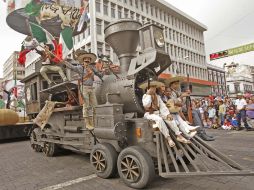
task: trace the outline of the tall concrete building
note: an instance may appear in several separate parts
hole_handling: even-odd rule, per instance
[[[89,7],[90,21],[87,30],[83,33],[74,37],[75,49],[82,48],[98,55],[102,54],[109,55],[114,64],[118,64],[118,59],[112,48],[105,42],[104,30],[110,22],[116,21],[119,19],[127,18],[139,21],[143,24],[148,23],[153,23],[160,26],[164,29],[165,46],[165,50],[170,56],[173,64],[163,73],[163,77],[168,77],[173,74],[187,76],[188,73],[190,77],[190,82],[192,82],[193,95],[200,96],[210,95],[210,86],[215,84],[217,84],[208,80],[207,66],[205,56],[204,36],[203,33],[208,29],[204,25],[184,13],[163,0],[94,0],[90,2]],[[35,67],[31,67],[31,63],[36,63],[38,58],[33,57],[26,65],[26,77],[35,71]],[[82,1],[69,1],[59,0],[57,2],[63,5],[76,6],[82,5]],[[137,51],[140,50],[138,46]],[[30,72],[28,71],[30,67]]]
[[[229,97],[236,97],[237,93],[247,93],[254,94],[254,66],[245,65],[241,65],[233,62],[229,64],[225,64],[226,72],[227,89]]]
[[[6,61],[3,66],[3,79],[4,81],[17,80],[22,80],[24,78],[25,74],[25,70],[24,66],[19,64],[17,60],[19,52],[15,51],[14,51]]]
[[[164,28],[164,35],[166,44],[165,46],[165,50],[170,56],[173,63],[164,74],[165,75],[176,74],[186,76],[188,72],[190,76],[190,80],[193,84],[193,91],[199,91],[198,94],[207,95],[210,93],[210,85],[215,83],[208,81],[207,68],[205,56],[204,37],[203,32],[208,29],[202,24],[166,2],[163,0],[96,0],[90,1],[89,10],[91,19],[88,28],[84,34],[75,37],[75,48],[83,48],[94,53],[99,54],[109,55],[114,63],[118,62],[117,56],[112,49],[104,40],[104,30],[110,22],[115,21],[121,18],[130,18],[138,21],[144,24],[148,22],[158,25]]]

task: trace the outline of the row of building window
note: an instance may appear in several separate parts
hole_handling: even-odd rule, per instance
[[[183,48],[176,46],[172,44],[166,43],[166,52],[169,53],[170,56],[181,59],[185,59],[184,58],[188,61],[200,64],[205,64],[205,56],[198,54]]]
[[[252,90],[252,85],[250,85],[244,84],[244,91],[247,92],[251,92]]]
[[[203,53],[204,53],[204,44],[201,42],[192,38],[188,37],[188,36],[177,31],[169,28],[168,27],[164,27],[164,32],[166,40],[168,39],[169,40],[188,47],[191,48],[192,48]]]
[[[208,72],[208,80],[218,83],[220,85],[226,84],[225,83],[225,73],[218,72],[210,70]]]
[[[203,37],[203,33],[194,27],[177,18],[162,10],[144,1],[137,1],[137,5],[135,2],[135,8],[137,9],[147,17],[148,16],[153,19],[163,23],[165,25],[171,26],[171,28],[174,28],[187,33],[189,35],[198,40],[202,41]],[[96,0],[96,12],[102,12],[102,8],[101,6],[103,3],[103,14],[107,16],[110,14],[112,18],[130,18],[138,20],[142,19],[142,21],[141,22],[145,20],[145,17],[142,16],[142,18],[139,14],[135,14],[136,10],[128,10],[133,8],[132,3],[125,3],[129,5],[128,9],[123,7],[123,6],[116,5],[116,4],[107,0]],[[109,13],[109,9],[110,11],[111,13]]]
[[[201,68],[193,66],[179,62],[174,62],[173,65],[172,63],[168,69],[169,72],[178,75],[182,75],[186,76],[188,73],[190,76],[191,77],[195,77],[201,79],[206,80],[206,69]]]

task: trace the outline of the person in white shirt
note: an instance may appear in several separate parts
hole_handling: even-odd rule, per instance
[[[186,139],[182,136],[180,131],[176,123],[165,104],[161,99],[159,95],[156,94],[156,88],[160,87],[163,83],[156,81],[151,81],[148,88],[148,83],[146,82],[140,85],[139,87],[143,89],[147,89],[146,95],[145,93],[142,98],[142,102],[146,112],[145,111],[144,118],[155,121],[155,123],[153,126],[154,128],[158,127],[160,131],[164,136],[167,140],[171,148],[175,146],[175,144],[169,135],[169,131],[166,124],[167,123],[171,129],[175,132],[178,141],[184,143],[190,143],[190,141]]]
[[[214,119],[216,115],[216,111],[213,105],[210,105],[208,109],[208,115],[209,119],[213,124],[214,120]]]
[[[245,129],[248,131],[250,131],[254,130],[254,129],[249,126],[247,122],[246,115],[246,109],[247,103],[245,99],[243,98],[243,94],[239,93],[237,94],[237,98],[235,102],[237,117],[238,122],[238,126],[237,130],[240,130],[241,128],[241,120],[243,121]]]

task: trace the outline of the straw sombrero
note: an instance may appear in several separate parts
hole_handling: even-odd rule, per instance
[[[157,81],[151,81],[150,84],[150,86],[156,86],[154,87],[158,88],[164,85],[164,83]],[[143,83],[139,85],[139,88],[143,89],[147,89],[148,87],[148,82],[146,81],[147,82],[143,82]]]
[[[172,83],[176,82],[180,82],[184,81],[185,77],[181,76],[171,76],[173,77],[164,80],[165,84],[168,86]]]
[[[77,50],[75,54],[76,54],[77,59],[79,63],[83,63],[83,59],[89,57],[87,58],[91,58],[91,63],[94,63],[96,61],[97,57],[95,54],[87,52],[84,50]]]

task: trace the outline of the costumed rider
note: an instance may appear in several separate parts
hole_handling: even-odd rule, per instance
[[[197,132],[196,130],[201,126],[190,126],[187,121],[183,113],[182,112],[183,102],[183,98],[187,96],[189,96],[189,92],[182,93],[178,92],[180,91],[180,81],[183,81],[184,78],[180,76],[176,76],[167,80],[171,89],[171,94],[170,98],[167,102],[166,104],[170,112],[173,116],[173,117],[176,121],[180,129],[186,137],[191,138],[195,136]]]
[[[156,123],[153,126],[153,128],[157,128],[157,127],[167,140],[170,147],[174,147],[175,145],[174,141],[171,138],[169,134],[169,130],[166,124],[166,122],[169,126],[175,133],[177,137],[177,141],[184,143],[190,143],[190,141],[189,141],[182,136],[175,122],[169,112],[169,111],[164,103],[156,92],[156,88],[158,88],[164,84],[158,81],[151,81],[150,83],[146,82],[142,83],[139,87],[143,89],[147,89],[147,93],[143,95],[142,101],[145,111],[144,118],[149,119],[147,120],[152,120]]]
[[[75,59],[78,60],[78,64],[75,60],[71,62],[77,66],[72,65],[72,64],[65,61],[66,66],[75,72],[79,73],[80,79],[80,87],[81,93],[83,97],[83,115],[85,122],[86,128],[91,129],[95,128],[94,127],[93,116],[89,116],[89,109],[93,109],[97,104],[97,102],[93,86],[94,79],[94,75],[98,76],[102,81],[102,74],[97,71],[95,67],[94,62],[96,61],[97,57],[95,54],[86,52],[85,50],[77,50],[74,55],[75,55]]]
[[[187,108],[185,103],[186,97],[189,97],[191,92],[189,91],[183,92],[185,93],[180,93],[180,83],[183,79],[183,77],[179,77],[179,76],[171,79],[169,86],[170,87],[172,91],[171,98],[175,100],[175,105],[180,107],[182,108],[178,115],[177,116],[179,122],[184,124],[186,127],[188,123],[188,127],[189,125],[189,123],[183,113],[183,111],[186,111],[187,113]],[[193,126],[194,125],[196,125],[197,135],[206,141],[210,141],[214,140],[214,137],[210,136],[207,135],[204,128],[201,115],[199,111],[195,109],[192,109]],[[193,131],[190,128],[189,129],[189,131]],[[188,130],[185,132],[188,133]]]
[[[51,71],[58,72],[61,77],[64,83],[65,82],[67,81],[67,78],[64,73],[61,67],[52,62],[53,57],[54,59],[54,55],[51,51],[53,50],[53,48],[51,44],[45,44],[44,49],[44,51],[41,51],[37,49],[36,50],[37,53],[40,54],[43,60],[42,62],[42,66],[40,70],[40,73],[42,76],[47,82],[49,86],[56,84],[55,82],[51,81],[47,75],[47,72]]]

